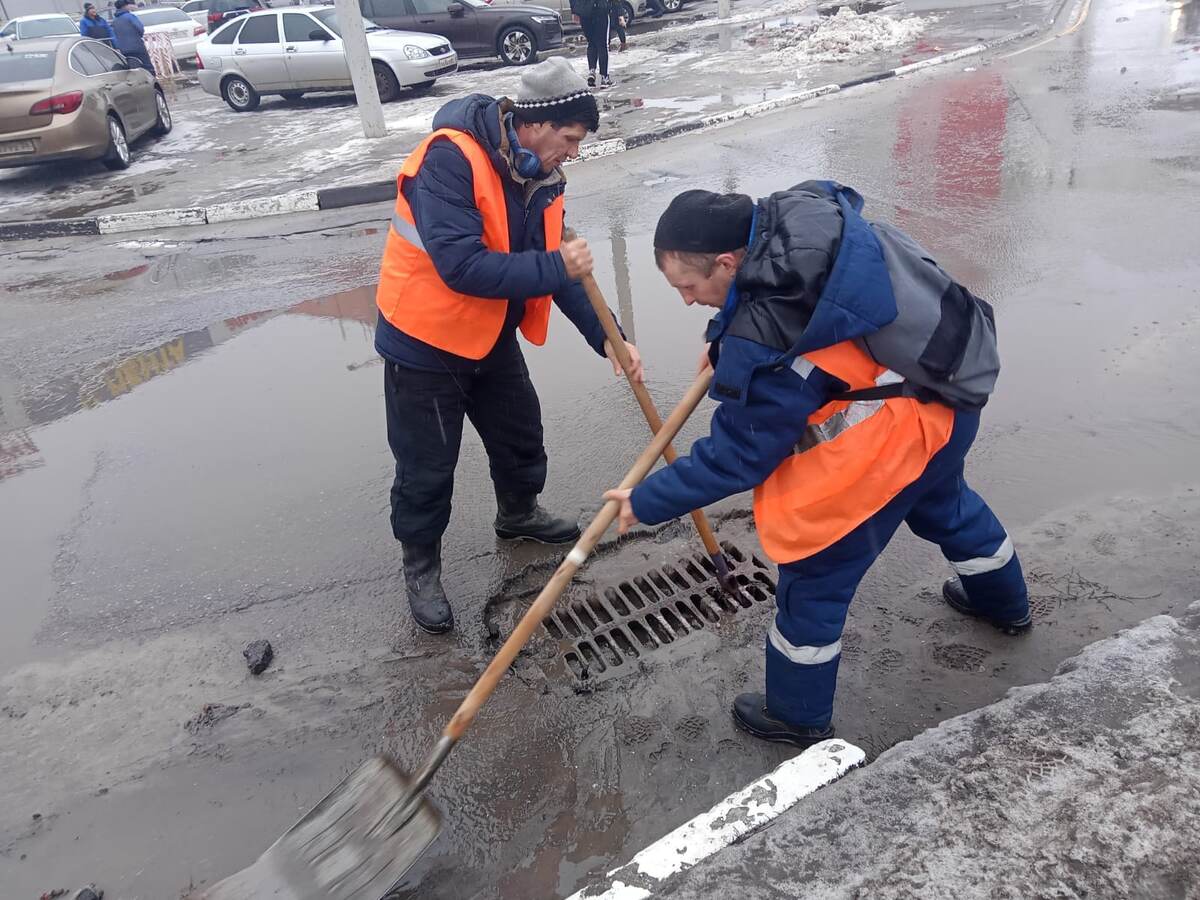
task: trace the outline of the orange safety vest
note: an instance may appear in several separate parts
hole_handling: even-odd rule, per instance
[[[806,559],[835,543],[872,516],[921,475],[934,455],[950,440],[955,414],[949,406],[902,397],[875,401],[834,401],[824,405],[809,417],[807,430],[795,450],[754,492],[755,519],[763,549],[778,564]],[[851,340],[799,356],[792,367],[805,376],[815,366],[846,383],[851,391],[897,382],[901,377],[880,365]]]
[[[470,134],[454,129],[439,129],[426,138],[406,160],[398,176],[396,206],[383,257],[376,301],[382,316],[401,331],[435,347],[466,358],[481,359],[490,352],[500,335],[509,300],[476,297],[454,291],[441,279],[421,241],[411,209],[403,194],[404,179],[415,177],[433,140],[446,137],[462,152],[471,166],[475,204],[483,219],[482,243],[492,252],[511,252],[505,195],[500,176],[487,153]],[[549,295],[527,299],[519,329],[536,346],[546,343],[552,299]],[[545,249],[549,252],[557,251],[562,243],[564,198],[561,194],[544,210]]]

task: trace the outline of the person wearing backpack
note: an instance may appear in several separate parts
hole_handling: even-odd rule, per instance
[[[688,191],[675,198],[658,222],[654,240],[657,265],[685,302],[718,308],[705,336],[709,345],[701,364],[715,367],[710,395],[718,403],[708,436],[633,490],[609,491],[605,499],[619,501],[621,533],[638,523],[658,524],[753,488],[756,525],[763,549],[779,567],[776,614],[766,640],[765,693],[740,693],[733,702],[735,724],[757,737],[804,747],[833,736],[833,702],[847,607],[866,572],[903,521],[918,536],[938,544],[955,574],[942,588],[948,605],[1014,636],[1031,626],[1025,581],[1013,544],[997,517],[964,480],[964,462],[999,369],[992,309],[948,276],[918,244],[895,228],[863,219],[860,195],[832,181],[809,181],[756,202],[746,195]]]
[[[609,73],[610,9],[610,0],[570,0],[571,11],[576,21],[581,27],[587,43],[587,55],[588,67],[587,86],[593,88],[597,86],[596,76],[598,65],[600,76],[600,87],[605,88],[613,86]]]

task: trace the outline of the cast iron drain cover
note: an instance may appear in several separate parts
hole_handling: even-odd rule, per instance
[[[766,564],[753,555],[747,555],[732,543],[722,543],[733,576],[745,594],[740,600],[722,593],[717,581],[715,567],[705,554],[690,555],[632,578],[561,603],[543,622],[543,629],[557,645],[557,658],[580,684],[591,684],[637,670],[637,660],[698,631],[709,629],[743,611],[773,601],[776,585]]]

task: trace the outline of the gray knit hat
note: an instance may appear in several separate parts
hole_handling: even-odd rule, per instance
[[[553,57],[526,69],[522,76],[517,98],[512,107],[524,121],[580,122],[593,132],[598,131],[599,115],[597,102],[582,76],[562,57]]]

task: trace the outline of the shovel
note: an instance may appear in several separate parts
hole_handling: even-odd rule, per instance
[[[394,887],[441,831],[441,817],[424,791],[514,661],[619,513],[619,503],[609,500],[592,521],[456,711],[418,773],[410,778],[388,757],[378,756],[360,766],[247,868],[199,894],[194,900],[378,900]],[[711,368],[698,377],[618,486],[631,489],[645,477],[706,394],[712,377]]]
[[[593,275],[589,273],[582,277],[581,282],[608,340],[634,394],[652,433],[658,434],[663,424],[653,400],[644,384],[634,381],[630,375],[632,364],[625,341]],[[726,594],[735,597],[742,596],[741,588],[734,579],[726,558],[703,511],[694,509],[691,514],[696,530],[715,569],[717,581]],[[663,458],[669,465],[675,461],[677,454],[672,444],[668,443],[664,449]],[[578,236],[572,228],[564,231],[564,240],[573,240]]]

